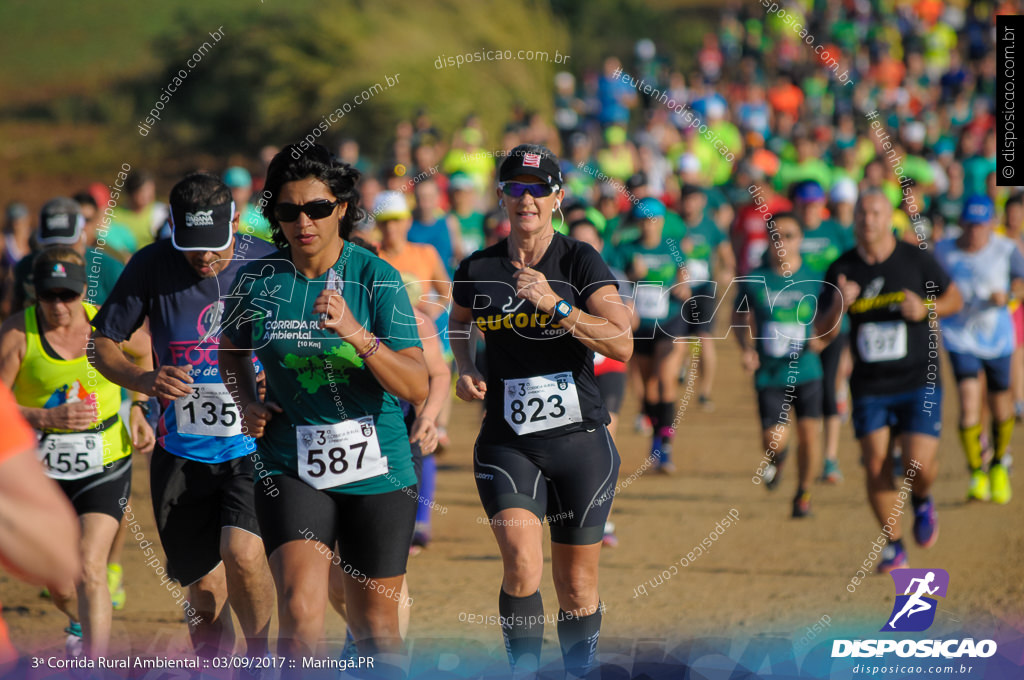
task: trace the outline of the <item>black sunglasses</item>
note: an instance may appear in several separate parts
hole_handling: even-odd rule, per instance
[[[330,215],[333,211],[335,207],[341,202],[337,200],[332,202],[324,199],[320,199],[300,205],[292,203],[279,203],[275,205],[274,212],[276,218],[282,222],[292,222],[298,220],[300,213],[304,213],[311,219],[315,220],[322,219]]]
[[[528,193],[535,198],[545,197],[550,195],[555,191],[555,187],[547,184],[539,183],[530,184],[512,181],[499,183],[499,187],[504,195],[514,198],[519,198]]]
[[[39,292],[37,297],[42,301],[51,302],[59,300],[65,303],[72,302],[81,296],[81,293],[74,292],[69,290],[64,290],[54,291],[52,290]]]

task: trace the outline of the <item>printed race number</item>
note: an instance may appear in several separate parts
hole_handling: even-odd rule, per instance
[[[662,284],[637,284],[635,292],[635,306],[637,314],[643,319],[663,319],[669,315],[669,304],[668,291],[663,289]]]
[[[907,325],[902,321],[892,321],[888,322],[865,323],[860,326],[857,339],[859,355],[866,362],[876,362],[897,360],[903,358],[907,355]]]
[[[372,415],[345,421],[339,423],[296,427],[298,472],[300,479],[316,489],[334,488],[384,474],[388,471],[388,461],[381,451]]]
[[[179,398],[174,401],[176,422],[178,432],[185,434],[225,437],[242,435],[242,426],[236,406],[226,386],[220,383],[202,383],[193,385],[191,396]]]
[[[798,342],[801,346],[806,337],[807,326],[797,323],[768,322],[764,325],[763,332],[761,333],[764,350],[767,355],[774,358],[780,358],[788,356],[794,350],[793,348]]]
[[[504,408],[504,416],[506,421],[518,435],[548,430],[583,421],[577,391],[571,372],[519,379],[508,379],[504,381],[506,398]]]
[[[63,433],[45,435],[39,444],[39,456],[48,477],[60,480],[74,480],[100,473],[103,469],[103,435],[98,433]]]
[[[702,283],[710,281],[710,276],[711,272],[709,262],[705,260],[696,258],[686,260],[686,266],[688,273],[690,282],[694,285],[699,285]]]

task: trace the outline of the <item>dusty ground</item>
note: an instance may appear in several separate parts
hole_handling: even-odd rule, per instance
[[[772,494],[750,482],[761,456],[752,381],[741,372],[734,342],[721,340],[715,412],[704,413],[692,397],[683,416],[677,443],[678,474],[670,478],[647,472],[619,493],[612,512],[621,544],[602,555],[601,594],[606,605],[601,652],[629,651],[634,642],[659,648],[674,641],[716,635],[737,639],[773,634],[796,640],[826,615],[831,636],[874,637],[892,607],[893,587],[889,578],[870,577],[851,594],[846,588],[879,532],[864,498],[863,480],[851,427],[844,423],[840,459],[847,480],[839,486],[814,487],[814,518],[798,521],[788,518],[796,471],[790,467],[779,490]],[[477,498],[471,467],[471,446],[480,419],[477,407],[456,402],[451,447],[440,461],[437,502],[449,512],[434,515],[434,540],[426,551],[410,560],[409,575],[414,601],[410,638],[440,638],[496,654],[501,636],[497,626],[460,622],[468,613],[495,615],[502,567]],[[955,397],[946,389],[940,475],[934,490],[940,511],[941,538],[929,552],[909,545],[911,567],[940,567],[950,572],[950,587],[930,635],[939,636],[966,624],[987,631],[1020,629],[1024,611],[1022,505],[1020,496],[1005,507],[964,503],[967,479],[955,426]],[[179,611],[130,539],[126,549],[127,609],[115,613],[114,646],[129,654],[163,654],[185,647],[185,629]],[[15,644],[30,654],[61,650],[65,619],[34,589],[0,574],[0,595]],[[645,596],[634,590],[691,551],[732,508],[741,518],[704,554]],[[620,480],[642,468],[649,444],[632,430],[635,400],[629,398],[618,438],[622,461]],[[141,459],[135,469],[133,504],[149,539],[157,540],[148,498],[148,469]],[[546,627],[545,660],[558,657],[555,625]],[[338,641],[345,634],[341,618],[330,615],[327,636]],[[549,577],[541,589],[549,613],[557,606]]]

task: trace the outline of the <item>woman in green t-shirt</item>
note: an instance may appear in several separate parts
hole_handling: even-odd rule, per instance
[[[397,651],[401,645],[398,622],[400,594],[416,512],[416,480],[399,398],[417,405],[427,397],[428,376],[410,302],[397,270],[347,238],[364,215],[356,186],[360,173],[317,144],[306,150],[291,144],[275,157],[267,170],[264,211],[280,251],[242,267],[226,300],[219,362],[225,381],[243,416],[243,432],[256,438],[257,513],[278,595],[280,635],[278,654],[289,656],[320,656],[331,563],[344,571],[349,624],[362,656]],[[266,398],[258,397],[251,357],[254,353],[266,371]]]

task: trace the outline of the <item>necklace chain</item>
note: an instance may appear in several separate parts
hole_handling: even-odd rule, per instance
[[[554,229],[552,232],[547,238],[544,243],[544,247],[534,261],[530,263],[526,263],[524,259],[524,268],[532,268],[543,256],[546,252],[547,247],[550,243],[554,236]]]

